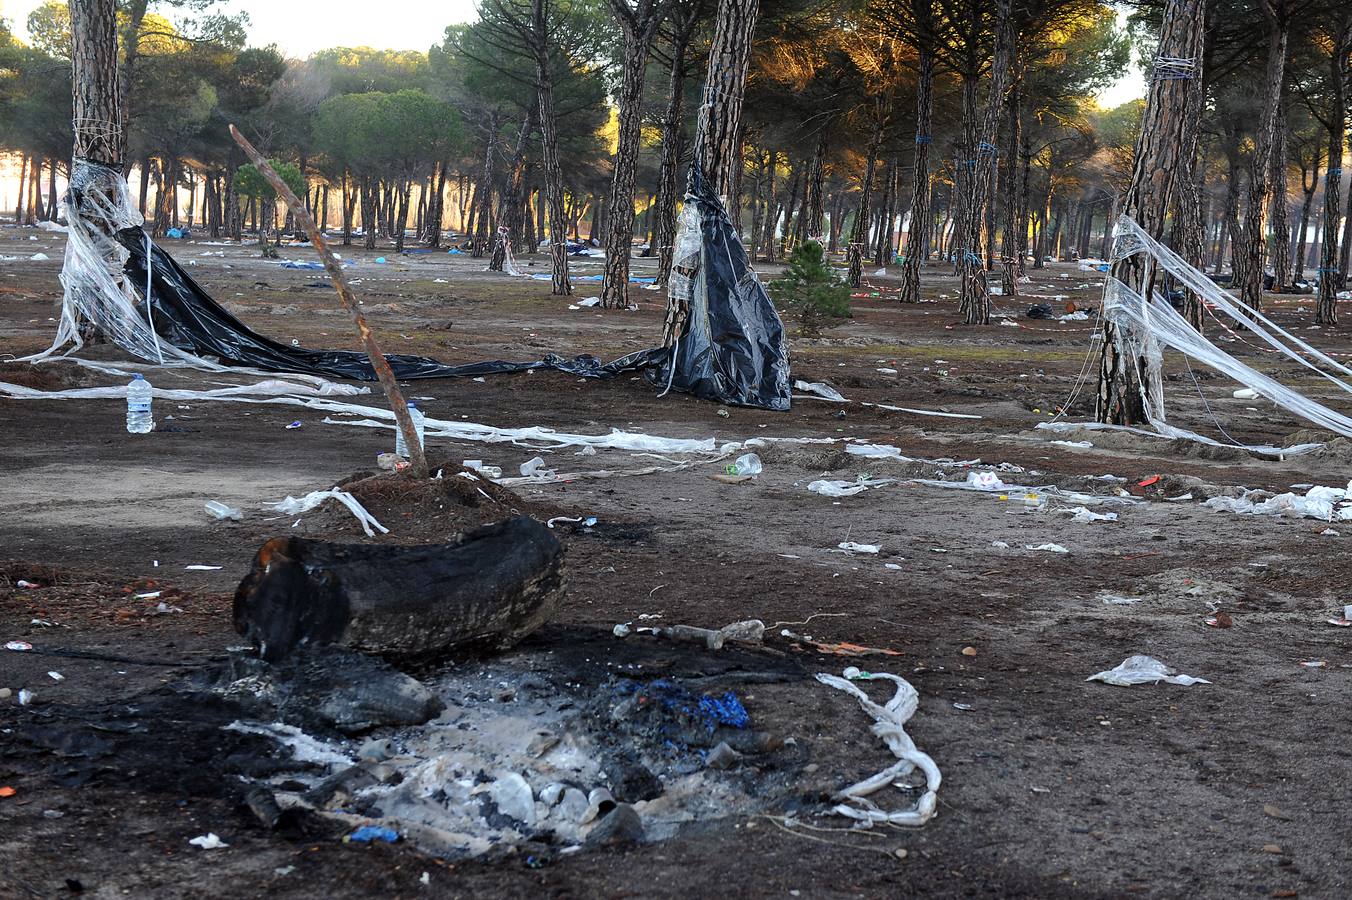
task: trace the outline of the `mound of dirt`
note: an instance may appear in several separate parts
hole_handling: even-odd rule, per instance
[[[442,477],[421,481],[408,476],[366,471],[356,473],[339,483],[338,488],[349,493],[390,532],[376,537],[382,543],[440,543],[463,531],[516,515],[527,515],[543,521],[553,516],[564,514],[554,507],[527,501],[507,488],[500,486],[449,460],[441,462],[431,460],[428,468]],[[366,539],[361,527],[349,510],[338,501],[330,500],[303,518],[302,528],[307,533]]]
[[[30,363],[0,363],[0,381],[36,390],[53,391],[90,386],[94,380],[88,371],[75,365],[67,364],[62,365],[52,364],[37,365]]]

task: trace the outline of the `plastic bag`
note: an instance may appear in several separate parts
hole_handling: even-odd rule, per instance
[[[1161,681],[1186,686],[1212,683],[1204,679],[1176,673],[1176,671],[1153,657],[1138,654],[1130,657],[1114,668],[1097,673],[1088,677],[1085,681],[1101,681],[1107,684],[1118,686],[1129,686],[1141,684],[1156,683]]]

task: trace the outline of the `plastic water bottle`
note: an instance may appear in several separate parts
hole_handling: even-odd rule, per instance
[[[425,419],[421,412],[417,409],[416,402],[410,401],[407,405],[409,413],[413,423],[417,441],[420,448],[424,446]],[[396,443],[395,452],[398,457],[408,459],[409,454],[402,430],[396,426]]]
[[[127,432],[137,434],[151,433],[155,424],[152,415],[152,389],[150,383],[139,372],[127,386]]]

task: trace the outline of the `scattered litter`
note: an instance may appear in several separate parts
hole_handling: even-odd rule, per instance
[[[734,463],[727,466],[726,470],[728,475],[747,476],[755,476],[761,474],[763,470],[763,465],[759,456],[754,453],[747,453],[737,458]]]
[[[520,474],[524,477],[549,478],[555,477],[555,470],[546,468],[544,458],[537,456],[520,465]]]
[[[987,471],[974,471],[967,474],[966,485],[974,490],[987,491],[1003,490],[1007,487],[995,472]]]
[[[863,544],[850,541],[842,541],[837,546],[839,550],[849,553],[856,553],[877,554],[880,550],[880,545]]]
[[[396,843],[399,839],[399,833],[387,827],[370,825],[366,825],[358,828],[346,838],[350,841],[360,843],[371,843],[377,841],[389,843]]]
[[[1326,666],[1326,662],[1321,659],[1317,660],[1301,661],[1302,666],[1310,668],[1322,668]]]
[[[23,706],[29,705],[31,703],[35,696],[32,691],[25,689],[21,689],[17,695],[19,704]]]
[[[1100,598],[1104,604],[1115,605],[1124,605],[1142,602],[1144,598],[1138,597],[1129,597],[1111,594],[1103,594]]]
[[[188,841],[189,844],[205,849],[217,849],[229,847],[229,844],[225,843],[214,833],[207,834],[193,838]]]
[[[18,792],[14,787],[7,785],[4,786],[0,786],[0,798],[7,798],[15,796]]]
[[[932,758],[917,749],[903,727],[918,708],[919,694],[904,678],[886,673],[868,673],[849,666],[840,677],[824,673],[817,674],[816,679],[823,684],[851,695],[874,721],[872,730],[898,759],[896,764],[837,793],[836,799],[858,802],[862,808],[841,803],[831,811],[867,824],[887,824],[909,826],[923,825],[933,817],[937,809],[937,791],[941,783],[941,773]],[[885,812],[866,798],[881,788],[898,781],[918,769],[925,775],[925,789],[914,809]],[[873,701],[852,681],[888,679],[896,685],[895,695],[883,707]],[[909,789],[904,783],[898,787]]]
[[[952,704],[954,709],[962,711],[971,711],[975,709],[972,705],[964,703],[956,703],[956,702]]]
[[[52,680],[58,683],[65,680],[65,676],[61,673],[57,671],[48,671],[47,674]]]
[[[1055,445],[1079,449],[1091,449],[1094,445],[1088,441],[1053,440],[1048,443]]]
[[[241,511],[218,501],[210,500],[205,503],[205,511],[215,519],[228,519],[237,521],[242,519],[242,515]]]
[[[601,302],[600,297],[590,297],[577,301],[577,306],[583,308],[590,308],[599,306]]]
[[[865,474],[858,477],[855,481],[835,480],[814,480],[807,485],[807,490],[829,497],[839,497],[852,496],[863,492],[868,489],[894,483],[896,479],[884,478],[874,479]]]
[[[1159,475],[1153,475],[1155,476],[1150,476],[1138,482],[1138,487],[1148,487],[1158,483],[1161,479]]]
[[[556,522],[575,523],[579,523],[586,527],[592,527],[596,525],[598,520],[595,516],[583,517],[577,517],[557,516],[547,520],[546,524],[548,528],[554,528]]]
[[[49,259],[48,255],[42,252],[38,252],[33,254],[30,258],[30,260],[35,261],[45,261]]]
[[[329,499],[337,500],[349,509],[361,525],[367,536],[374,536],[373,528],[383,533],[388,533],[388,529],[381,525],[350,493],[335,488],[325,491],[314,491],[299,499],[289,496],[284,500],[270,506],[285,515],[299,515],[310,511]]]
[[[974,646],[964,646],[961,651],[961,655],[968,657],[975,657],[978,652]]]
[[[1025,549],[1032,551],[1040,551],[1064,554],[1070,552],[1064,546],[1054,543],[1044,543],[1039,545],[1025,545]]]
[[[882,374],[893,375],[898,374],[898,370],[893,368],[887,367],[880,367],[875,370]]]
[[[1210,627],[1221,628],[1223,629],[1232,627],[1233,623],[1233,619],[1229,614],[1222,611],[1216,611],[1213,615],[1208,617],[1204,620],[1204,624]]]
[[[1086,681],[1101,681],[1109,685],[1122,686],[1157,683],[1161,681],[1186,686],[1212,683],[1204,679],[1178,673],[1160,661],[1149,656],[1140,654],[1129,657],[1115,668],[1097,673],[1088,677]]]
[[[132,598],[139,600],[150,600],[159,598],[163,592],[161,591],[154,591],[152,592],[146,592],[134,594]]]
[[[33,645],[25,641],[16,641],[7,642],[5,645],[5,650],[16,651],[29,651],[33,649]]]
[[[1061,508],[1054,511],[1058,513],[1071,514],[1073,522],[1086,523],[1104,521],[1114,521],[1118,520],[1118,514],[1113,512],[1103,513],[1097,513],[1082,506],[1073,508]]]
[[[1318,533],[1322,536],[1338,536],[1341,534],[1338,530],[1331,528],[1325,528]]]
[[[1010,545],[1006,542],[1001,540],[992,541],[991,546],[996,549],[1009,549]]]
[[[1313,486],[1303,496],[1293,493],[1282,493],[1257,502],[1252,499],[1256,491],[1246,491],[1238,498],[1219,496],[1205,501],[1202,506],[1213,509],[1251,515],[1270,515],[1313,518],[1325,521],[1352,521],[1352,504],[1348,498],[1348,489]]]
[[[208,565],[195,564],[191,565],[185,566],[185,571],[214,571],[222,569],[224,567]]]
[[[36,589],[41,587],[40,585],[21,579],[16,582],[16,587],[23,589]]]
[[[1244,388],[1233,391],[1232,395],[1233,399],[1252,400],[1259,399],[1261,395],[1255,390],[1251,388]]]
[[[848,403],[847,399],[836,390],[825,383],[796,380],[793,384],[794,389],[819,398],[835,402]]]
[[[287,430],[297,429],[301,428],[303,424],[301,420],[296,420],[285,426]]]

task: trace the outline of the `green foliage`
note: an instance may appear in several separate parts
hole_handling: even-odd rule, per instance
[[[271,184],[259,169],[252,164],[245,164],[236,171],[234,178],[234,188],[241,196],[265,202],[276,201],[277,194]],[[288,187],[299,196],[305,193],[305,181],[298,167],[292,163],[271,159],[269,164]]]
[[[849,303],[850,287],[834,274],[825,260],[822,246],[814,241],[806,241],[794,249],[789,259],[789,265],[781,278],[770,283],[769,288],[772,297],[779,306],[795,314],[799,320],[802,333],[809,336],[819,334],[823,327],[852,316]]]

